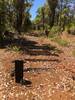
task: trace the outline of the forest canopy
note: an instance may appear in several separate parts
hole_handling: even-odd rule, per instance
[[[48,28],[48,26],[50,30],[51,28],[56,26],[56,28],[62,30],[60,31],[64,31],[66,29],[70,29],[70,28],[74,29],[75,25],[75,1],[73,0],[46,0],[46,4],[45,2],[44,6],[39,7],[37,11],[37,15],[35,19],[32,21],[36,24],[41,23],[45,24],[43,25]]]
[[[36,18],[32,21],[31,22],[31,17],[30,10],[34,3],[34,0],[0,0],[0,31],[1,33],[6,31],[6,30],[10,31],[14,31],[13,30],[18,32],[19,33],[24,32],[30,29],[31,25],[34,24],[42,24],[44,30],[45,28],[52,29],[53,27],[57,27],[53,29],[57,30],[55,29],[63,31],[66,29],[69,30],[67,31],[74,30],[75,26],[75,1],[73,0],[46,0],[45,4],[42,6],[38,8]]]

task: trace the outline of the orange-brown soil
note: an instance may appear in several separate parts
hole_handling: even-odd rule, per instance
[[[23,38],[21,46],[21,52],[16,52],[11,50],[5,49],[7,48],[0,49],[0,100],[75,100],[75,57],[73,57],[72,52],[75,48],[75,44],[74,40],[75,38],[70,36],[69,38],[71,42],[70,42],[69,46],[65,47],[62,47],[55,43],[51,41],[47,38],[34,36],[25,35]],[[30,85],[26,84],[27,85],[23,85],[15,83],[15,81],[14,77],[11,77],[11,70],[14,66],[14,63],[11,62],[17,59],[20,59],[25,61],[24,66],[24,80],[28,80],[32,83]]]

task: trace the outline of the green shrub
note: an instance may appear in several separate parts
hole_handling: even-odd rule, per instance
[[[13,45],[12,47],[12,45],[8,47],[8,49],[13,51],[17,52],[21,51],[21,48],[19,46]]]
[[[64,46],[68,46],[69,42],[66,40],[59,38],[54,38],[54,41],[58,43],[59,45]]]
[[[47,24],[45,24],[45,28],[49,30],[50,30],[50,26]]]
[[[61,29],[60,28],[59,26],[53,26],[51,30],[49,31],[53,34],[59,33]]]
[[[15,51],[20,51],[20,47],[15,46],[14,45],[12,49]]]
[[[75,24],[71,23],[70,24],[69,26],[68,24],[67,30],[69,34],[71,34],[75,35]]]
[[[49,36],[50,40],[55,42],[62,46],[68,46],[69,42],[69,41],[62,39],[61,38],[61,37],[55,34],[50,34]]]
[[[57,34],[50,33],[48,37],[49,38],[52,40],[52,39],[57,37]]]
[[[59,45],[64,46],[68,46],[68,41],[64,40],[61,40],[61,39],[57,41]]]

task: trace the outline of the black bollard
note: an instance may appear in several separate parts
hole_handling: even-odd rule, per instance
[[[25,63],[21,60],[15,60],[15,79],[16,83],[20,83],[23,79],[23,63]]]

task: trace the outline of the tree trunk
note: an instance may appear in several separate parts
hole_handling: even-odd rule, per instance
[[[24,11],[24,0],[20,0],[16,2],[18,3],[18,8],[17,19],[17,29],[19,34],[21,34],[22,28],[23,15]]]
[[[55,14],[55,10],[56,9],[52,10],[52,14],[49,15],[49,24],[51,28],[52,28],[54,24]]]

